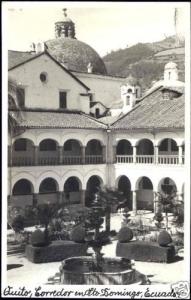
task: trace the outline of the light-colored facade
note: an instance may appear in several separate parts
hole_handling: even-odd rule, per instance
[[[128,199],[129,208],[135,211],[139,209],[147,209],[151,210],[155,209],[156,192],[163,190],[168,192],[175,189],[180,200],[184,195],[185,170],[184,163],[184,83],[179,83],[175,65],[171,64],[172,70],[167,72],[176,72],[176,77],[169,78],[165,72],[164,81],[155,85],[144,97],[140,98],[140,87],[137,85],[139,102],[134,101],[130,111],[121,111],[121,117],[112,124],[108,125],[90,116],[91,110],[90,95],[94,95],[94,101],[99,101],[105,105],[110,101],[118,100],[121,94],[121,79],[99,74],[88,74],[68,70],[46,51],[17,64],[9,69],[9,75],[17,81],[19,88],[24,89],[24,104],[22,108],[22,117],[17,122],[17,127],[24,131],[16,135],[9,135],[9,157],[8,200],[10,205],[17,206],[34,205],[45,202],[58,202],[67,204],[80,203],[87,206],[91,201],[91,194],[99,184],[122,190]],[[125,93],[129,93],[126,88]]]

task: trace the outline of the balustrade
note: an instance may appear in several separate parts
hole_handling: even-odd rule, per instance
[[[20,157],[13,157],[12,160],[12,165],[15,166],[30,166],[34,165],[34,159],[31,157],[27,157],[24,156]]]
[[[159,155],[158,158],[158,164],[177,164],[179,163],[179,159],[178,155]]]
[[[154,155],[137,155],[136,158],[136,163],[151,164],[154,162]]]
[[[103,156],[101,155],[86,155],[85,158],[85,164],[102,164],[103,162]]]
[[[59,157],[39,157],[38,160],[38,165],[58,165],[59,163]]]
[[[67,156],[63,157],[63,161],[62,159],[64,165],[77,165],[82,164],[82,156]]]
[[[117,160],[117,163],[133,163],[133,155],[118,155],[116,156]]]

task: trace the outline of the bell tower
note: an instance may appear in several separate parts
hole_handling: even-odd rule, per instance
[[[71,19],[67,16],[67,10],[65,7],[63,10],[64,16],[63,20],[59,21],[55,23],[55,37],[58,38],[70,38],[75,39],[75,25]]]

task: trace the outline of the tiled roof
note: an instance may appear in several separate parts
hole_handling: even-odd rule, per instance
[[[31,52],[27,52],[19,51],[9,50],[8,53],[8,69],[12,68],[17,65],[26,61],[31,58],[36,56],[36,54],[32,54]]]
[[[80,112],[66,112],[46,111],[23,111],[23,120],[18,121],[19,125],[19,127],[24,128],[64,128],[97,129],[103,129],[107,127],[106,125],[101,122],[98,121],[92,117]]]
[[[181,95],[180,97],[169,100],[165,100],[162,96],[161,87],[151,93],[147,96],[134,107],[134,109],[122,117],[112,124],[111,123],[111,128],[118,130],[119,129],[157,129],[184,128],[184,95]]]

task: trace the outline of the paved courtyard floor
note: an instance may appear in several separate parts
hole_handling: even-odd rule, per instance
[[[19,251],[13,252],[7,256],[7,284],[12,285],[39,285],[48,284],[48,278],[54,276],[59,270],[60,262],[45,263],[39,264],[35,264],[27,260],[24,253],[22,249]],[[174,283],[180,281],[184,279],[184,270],[185,266],[183,259],[169,264],[162,263],[142,262],[136,261],[134,267],[140,272],[147,275],[152,284],[165,284]],[[117,241],[113,241],[112,243],[103,247],[102,252],[107,256],[115,256],[115,252],[116,246]],[[111,222],[111,229],[115,229],[117,232],[121,227],[122,217],[119,213],[118,215],[112,216]]]

